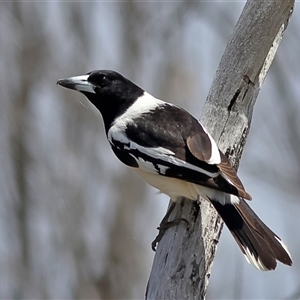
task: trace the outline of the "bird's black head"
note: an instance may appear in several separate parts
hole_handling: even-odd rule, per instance
[[[67,88],[76,90],[84,94],[98,109],[101,113],[103,117],[106,129],[107,130],[116,117],[117,117],[127,110],[130,105],[135,102],[137,98],[143,95],[144,91],[132,82],[118,73],[110,70],[96,70],[88,73],[84,75],[67,78],[59,80],[57,84]]]

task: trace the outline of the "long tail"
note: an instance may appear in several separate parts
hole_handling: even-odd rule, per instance
[[[210,199],[213,205],[229,229],[246,258],[249,263],[254,265],[257,268],[261,270],[274,270],[277,264],[276,259],[286,265],[292,265],[292,260],[286,246],[277,235],[266,226],[244,200],[240,199],[239,203],[229,204],[223,205],[216,200]]]

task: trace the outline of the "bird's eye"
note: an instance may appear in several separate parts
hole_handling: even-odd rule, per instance
[[[88,81],[91,83],[96,87],[104,88],[105,87],[108,85],[109,85],[110,81],[106,74],[98,73],[93,73],[89,76]]]
[[[100,79],[99,77],[98,85],[103,88],[104,87],[108,85],[109,83],[109,81],[105,75],[103,75],[103,77],[102,75]]]

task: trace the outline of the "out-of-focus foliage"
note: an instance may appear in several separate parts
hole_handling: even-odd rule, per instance
[[[243,6],[241,2],[186,2],[6,2],[0,4],[0,85],[1,89],[0,132],[0,298],[20,299],[25,298],[143,299],[153,254],[150,245],[168,201],[167,197],[157,195],[116,160],[106,142],[100,115],[81,95],[59,88],[55,84],[59,78],[81,74],[96,69],[114,69],[128,77],[156,96],[181,105],[198,116],[228,38]],[[295,261],[294,268],[280,267],[274,273],[260,273],[246,263],[233,241],[224,230],[213,271],[209,292],[209,298],[268,298],[297,297],[299,286],[299,245],[297,229],[299,225],[299,151],[300,137],[298,112],[300,107],[297,101],[299,65],[298,60],[300,19],[296,11],[282,43],[277,57],[256,106],[252,129],[241,165],[241,176],[254,198],[252,205],[272,229],[283,237],[290,249]]]

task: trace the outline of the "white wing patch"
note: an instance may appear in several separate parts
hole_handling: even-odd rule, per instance
[[[210,140],[211,144],[211,156],[209,160],[207,161],[205,161],[209,164],[220,164],[221,162],[221,158],[218,147],[216,143],[205,127],[199,122],[202,127],[204,131],[208,136]]]
[[[169,169],[169,167],[159,164],[156,166],[160,169],[160,173],[165,175],[167,170]]]
[[[146,171],[153,173],[155,169],[157,174],[158,172],[154,165],[156,160],[162,160],[168,163],[188,169],[199,172],[208,176],[212,178],[219,176],[219,172],[213,173],[191,164],[184,161],[175,157],[175,153],[165,148],[161,147],[144,147],[134,142],[130,141],[127,137],[124,132],[119,131],[120,127],[115,129],[115,124],[108,132],[108,138],[111,144],[114,144],[113,140],[118,141],[124,144],[124,149],[129,151],[132,150],[137,150],[142,153],[147,155],[153,161],[146,161],[141,158],[135,158],[140,168]],[[164,174],[168,168],[159,164],[163,174]]]
[[[137,158],[133,156],[137,162],[138,164],[140,169],[146,172],[152,173],[154,174],[158,174],[158,172],[154,165],[152,165],[154,164],[148,161],[146,161],[142,158],[141,157]]]
[[[152,162],[146,161],[142,158],[141,157],[135,158],[138,164],[140,169],[146,172],[148,172],[153,173],[158,175],[158,171],[157,168],[159,169],[159,173],[165,175],[167,170],[170,169],[168,168],[170,167],[159,164],[158,164],[154,166],[154,164]]]

